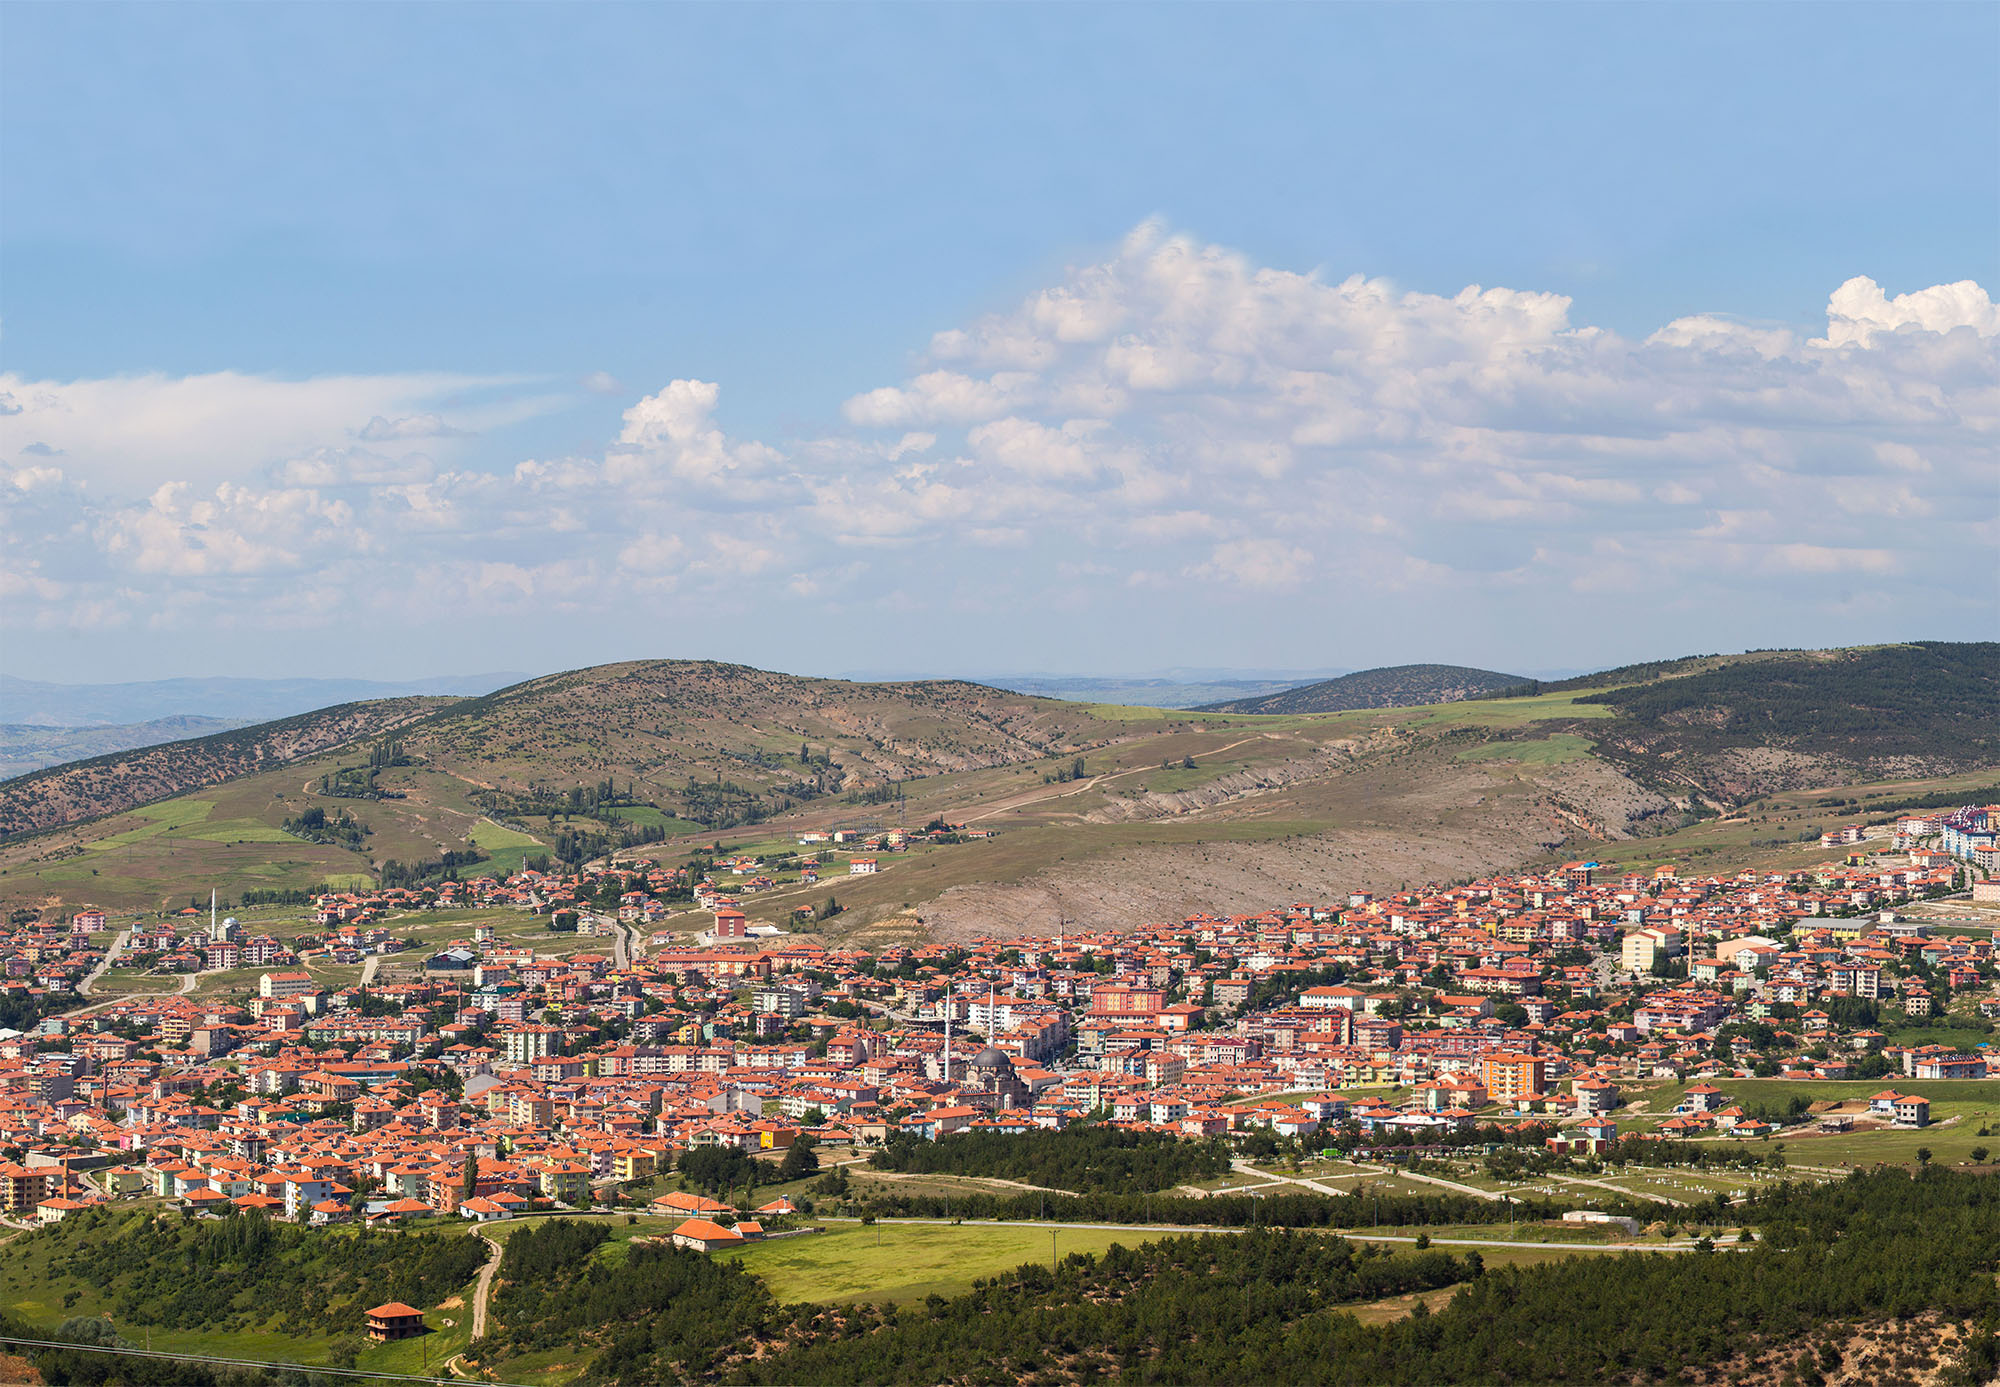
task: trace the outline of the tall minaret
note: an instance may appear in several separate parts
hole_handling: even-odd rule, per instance
[[[953,997],[949,987],[944,1001],[945,1019],[943,1046],[941,1061],[940,1076],[944,1082],[949,1083],[951,1078],[950,1071],[951,1026]]]
[[[209,933],[210,941],[214,942],[217,926],[217,900],[216,889],[212,887],[211,892],[211,927]]]

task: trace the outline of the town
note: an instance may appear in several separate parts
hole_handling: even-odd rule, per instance
[[[250,1210],[308,1225],[506,1218],[529,1211],[627,1206],[684,1219],[675,1237],[702,1248],[740,1243],[801,1208],[789,1198],[748,1208],[662,1184],[696,1152],[733,1149],[770,1168],[797,1151],[863,1151],[964,1133],[1019,1134],[1091,1124],[1284,1148],[1328,1161],[1319,1189],[1350,1189],[1361,1159],[1385,1162],[1393,1190],[1445,1185],[1492,1199],[1535,1172],[1630,1199],[1678,1203],[1655,1178],[1604,1180],[1606,1157],[1646,1165],[1646,1149],[1778,1152],[1820,1172],[1932,1150],[1869,1139],[1926,1132],[1938,1118],[1919,1084],[1988,1077],[2000,1061],[1985,1039],[2000,1008],[1991,922],[1952,928],[2000,902],[1992,872],[2000,806],[1970,807],[1825,835],[1842,857],[1810,870],[1685,877],[1674,867],[1615,872],[1588,861],[1449,887],[1285,905],[1244,917],[1197,916],[1122,935],[1067,927],[1059,935],[866,950],[828,946],[746,921],[730,881],[758,881],[760,863],[723,857],[701,876],[647,861],[318,896],[306,933],[282,940],[195,905],[121,928],[96,909],[16,922],[5,939],[5,1005],[33,1022],[0,1035],[0,1213],[18,1223],[49,1225],[106,1202],[159,1200],[199,1216]],[[689,896],[712,923],[699,931],[659,928],[670,892]],[[137,967],[181,983],[166,993],[99,990]],[[1730,1095],[1765,1079],[1789,1102],[1747,1103]]]

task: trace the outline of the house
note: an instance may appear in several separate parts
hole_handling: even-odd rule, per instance
[[[366,1311],[366,1331],[369,1338],[377,1342],[395,1341],[416,1336],[425,1332],[422,1311],[400,1302],[391,1302]]]
[[[704,1219],[691,1218],[679,1225],[670,1236],[674,1245],[694,1251],[707,1252],[742,1245],[746,1240],[742,1234]]]
[[[1872,1095],[1868,1101],[1868,1113],[1874,1116],[1887,1116],[1900,1125],[1908,1125],[1921,1128],[1928,1125],[1928,1099],[1922,1096],[1902,1094],[1892,1089]]]
[[[1707,1083],[1698,1083],[1688,1088],[1675,1111],[1683,1113],[1703,1113],[1716,1111],[1724,1105],[1725,1095],[1718,1087]]]

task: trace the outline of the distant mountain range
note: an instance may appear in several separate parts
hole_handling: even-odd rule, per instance
[[[1371,669],[1252,697],[1241,697],[1202,705],[1201,711],[1267,714],[1323,713],[1359,709],[1404,707],[1446,703],[1496,693],[1533,683],[1524,676],[1452,665],[1418,664]]]
[[[403,681],[315,678],[271,679],[220,677],[171,679],[113,684],[60,684],[0,675],[0,723],[18,726],[123,728],[178,717],[228,721],[232,726],[286,717],[336,705],[372,699],[444,695],[478,696],[531,677],[518,672],[495,672]],[[158,737],[155,742],[202,733],[197,730]]]

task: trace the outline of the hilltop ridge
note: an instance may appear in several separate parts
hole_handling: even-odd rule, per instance
[[[1202,705],[1197,711],[1261,714],[1304,714],[1449,703],[1498,693],[1534,682],[1522,676],[1462,666],[1435,664],[1414,664],[1365,670],[1278,692]]]

